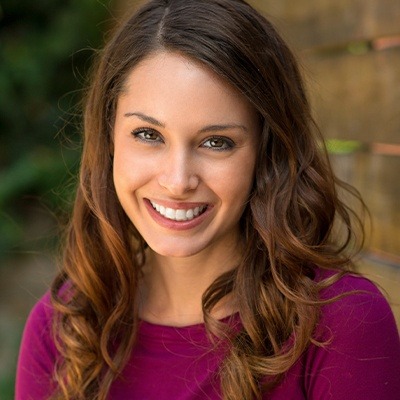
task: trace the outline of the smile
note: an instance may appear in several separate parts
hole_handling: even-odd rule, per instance
[[[200,206],[190,209],[176,209],[165,207],[154,202],[155,201],[150,201],[152,206],[159,214],[168,219],[176,221],[186,221],[191,220],[200,215],[207,209],[207,205]]]

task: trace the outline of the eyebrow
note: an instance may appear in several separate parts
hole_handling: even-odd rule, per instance
[[[135,116],[144,121],[152,124],[157,126],[165,128],[165,124],[162,123],[156,119],[152,117],[139,112],[129,112],[124,114],[124,117],[128,117]]]
[[[203,133],[221,131],[233,129],[240,129],[246,132],[248,131],[247,127],[243,125],[239,124],[232,123],[230,124],[214,124],[206,126],[200,129],[199,133]],[[135,116],[144,121],[156,126],[160,127],[165,128],[165,124],[159,121],[155,118],[147,115],[140,112],[129,112],[124,114],[124,117],[130,117]]]

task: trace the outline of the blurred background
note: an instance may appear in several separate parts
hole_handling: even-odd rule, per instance
[[[115,20],[138,2],[130,0],[0,0],[0,400],[13,400],[14,373],[21,334],[28,311],[48,287],[56,271],[57,243],[71,207],[80,152],[80,104],[93,58]],[[397,321],[400,326],[400,31],[400,2],[396,0],[254,0],[250,2],[270,18],[298,55],[308,87],[314,114],[325,136],[332,161],[337,174],[361,192],[372,214],[372,224],[365,250],[360,256],[359,269],[381,285],[390,299]]]

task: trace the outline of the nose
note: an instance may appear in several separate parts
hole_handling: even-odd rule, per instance
[[[195,190],[199,184],[199,178],[195,171],[195,162],[187,152],[183,150],[177,150],[175,151],[167,152],[163,160],[163,165],[159,165],[161,170],[158,177],[158,181],[161,187],[167,190],[172,196],[181,196]]]

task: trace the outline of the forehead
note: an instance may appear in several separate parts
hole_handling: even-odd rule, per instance
[[[203,77],[212,78],[218,80],[218,75],[209,68],[198,61],[194,59],[177,52],[165,51],[157,51],[152,53],[140,61],[137,65],[132,68],[125,81],[125,88],[128,89],[136,77],[144,78],[147,76],[155,77],[155,75],[164,78],[183,78],[195,73],[200,74],[202,73]],[[174,72],[174,75],[164,76],[162,74],[166,74]]]
[[[127,77],[118,101],[119,107],[140,107],[142,112],[158,113],[169,112],[173,114],[179,112],[192,118],[203,115],[216,118],[234,114],[237,119],[249,119],[255,112],[253,108],[242,94],[210,68],[195,60],[177,53],[164,51],[151,54],[131,70]]]

